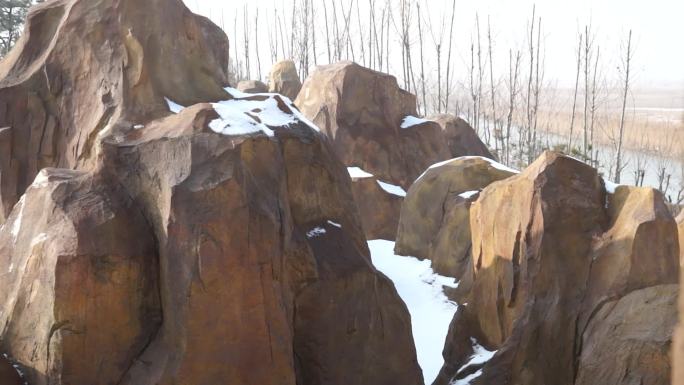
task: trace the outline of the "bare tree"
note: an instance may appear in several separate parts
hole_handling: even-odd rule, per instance
[[[624,135],[625,123],[625,118],[628,94],[630,90],[630,68],[633,57],[632,46],[632,30],[630,30],[628,35],[626,52],[622,62],[623,81],[624,83],[622,97],[622,105],[617,148],[615,162],[615,173],[614,175],[616,183],[620,183],[621,176],[624,166],[622,156]]]
[[[576,78],[572,108],[572,112],[569,132],[568,145],[568,151],[572,151],[572,146],[573,134],[576,112],[577,100],[579,84],[580,73],[581,67],[581,52],[582,48],[583,34],[579,32],[579,40],[577,52],[577,61]]]

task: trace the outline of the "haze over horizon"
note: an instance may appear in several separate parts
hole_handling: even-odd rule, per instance
[[[648,3],[634,0],[616,0],[560,2],[547,0],[525,0],[513,2],[502,0],[483,0],[475,3],[458,1],[454,32],[454,46],[459,73],[466,69],[470,59],[470,41],[475,29],[475,13],[479,14],[482,34],[486,34],[487,16],[491,21],[495,55],[495,66],[501,73],[506,71],[508,49],[524,49],[525,29],[530,18],[533,4],[542,20],[543,39],[545,44],[545,76],[548,81],[556,81],[556,87],[565,88],[574,86],[575,66],[575,53],[579,31],[590,22],[605,61],[605,72],[612,73],[617,67],[622,43],[626,38],[628,31],[632,29],[635,49],[634,66],[634,83],[636,88],[660,88],[684,91],[684,49],[677,48],[675,41],[684,36],[684,24],[680,21],[684,12],[684,3],[670,0],[655,0]],[[219,24],[223,21],[231,41],[235,41],[230,26],[237,10],[241,16],[245,5],[249,12],[261,11],[260,25],[264,31],[272,15],[265,10],[273,8],[275,3],[282,10],[294,0],[273,0],[255,1],[239,0],[226,4],[220,0],[185,0],[186,4],[194,11],[210,18]],[[439,24],[441,15],[450,13],[452,2],[448,0],[430,1],[428,9],[433,23]],[[395,68],[392,72],[396,75],[401,69]],[[269,68],[270,64],[262,63],[263,68]],[[417,39],[411,43],[417,46]]]

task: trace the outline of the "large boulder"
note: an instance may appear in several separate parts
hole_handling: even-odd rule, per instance
[[[357,167],[349,167],[348,169],[352,182],[352,191],[361,216],[361,220],[365,233],[366,239],[382,239],[392,241],[396,238],[402,203],[407,193],[401,187],[385,182]]]
[[[672,384],[677,385],[684,384],[684,289],[682,289],[682,285],[680,285],[680,289],[678,305],[679,313],[679,322],[675,334],[673,350],[673,375]],[[679,239],[680,253],[680,284],[684,276],[684,210],[682,210],[677,217]]]
[[[372,266],[346,168],[337,158],[328,139],[316,130],[287,98],[276,95],[246,95],[222,89],[227,63],[227,40],[217,27],[187,11],[180,0],[53,0],[32,10],[24,40],[0,66],[0,128],[0,154],[4,209],[12,207],[0,231],[0,351],[13,358],[32,385],[63,384],[260,384],[267,385],[422,384],[407,310],[390,281]],[[37,171],[48,164],[62,168]]]
[[[187,105],[201,101],[225,99],[229,98],[222,88],[227,83],[228,53],[228,40],[223,32],[206,18],[192,14],[180,0],[54,0],[35,6],[29,13],[23,36],[14,48],[0,63],[0,149],[6,149],[9,142],[12,151],[0,153],[0,223],[4,222],[8,213],[40,170],[45,167],[84,168],[94,165],[99,134],[117,126],[134,126],[147,120],[169,114],[165,98]]]
[[[8,352],[22,367],[30,384],[61,384],[114,383],[135,361],[156,333],[162,321],[158,281],[159,267],[153,234],[145,218],[120,186],[101,177],[81,172],[56,169],[44,169],[18,203],[0,233],[0,270],[6,273],[0,283],[0,350]]]
[[[677,321],[677,300],[679,289],[678,285],[659,285],[633,291],[619,299],[609,300],[597,310],[591,322],[581,337],[581,352],[575,385],[621,385],[626,384],[665,385],[670,383],[671,371],[670,353],[672,341],[672,332]]]
[[[282,94],[294,101],[302,88],[302,84],[297,71],[295,64],[292,60],[285,60],[275,63],[270,71],[268,88],[269,92]]]
[[[320,66],[307,78],[295,102],[302,112],[331,138],[336,152],[346,165],[359,167],[374,175],[379,179],[407,189],[424,170],[434,163],[451,158],[441,127],[437,123],[417,118],[415,95],[401,89],[393,76],[371,70],[350,62],[341,62],[335,64]]]
[[[246,93],[266,93],[269,91],[267,85],[260,81],[256,80],[243,80],[238,83],[236,88],[240,91]]]
[[[235,98],[218,104],[200,104],[186,108],[178,114],[148,122],[141,129],[117,128],[102,138],[100,156],[92,172],[44,170],[14,209],[0,232],[0,269],[9,272],[0,296],[1,348],[17,360],[32,384],[114,383],[121,384],[228,383],[241,384],[419,384],[422,380],[411,335],[409,313],[389,280],[372,267],[346,169],[336,157],[326,138],[301,121],[293,105],[278,95]]]
[[[600,383],[619,384],[625,373],[633,373],[629,383],[660,384],[670,376],[666,369],[673,322],[674,290],[678,250],[675,222],[666,208],[661,194],[652,189],[619,187],[614,194],[607,194],[602,180],[594,169],[574,159],[547,152],[520,174],[492,184],[483,190],[470,211],[472,239],[472,283],[452,324],[454,329],[463,324],[462,333],[450,333],[444,350],[445,364],[435,384],[446,384],[456,380],[467,380],[472,384],[555,384],[564,385],[596,383],[596,378],[605,379]],[[606,358],[616,349],[622,349],[618,357]],[[491,353],[485,359],[473,359],[483,356],[482,351]],[[640,314],[644,311],[652,312],[651,317]]]
[[[514,175],[515,171],[484,157],[462,157],[433,165],[411,186],[402,206],[395,247],[395,254],[414,256],[420,259],[432,259],[432,268],[439,274],[460,279],[466,272],[471,259],[471,241],[469,211],[471,203],[476,200],[479,192],[491,183]]]
[[[449,114],[441,114],[430,117],[429,119],[439,124],[443,131],[447,142],[448,147],[452,157],[473,156],[480,156],[492,159],[495,159],[487,147],[480,139],[475,130],[463,119]]]

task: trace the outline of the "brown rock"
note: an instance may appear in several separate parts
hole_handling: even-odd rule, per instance
[[[614,193],[608,196],[607,212],[610,226],[601,236],[596,239],[592,248],[592,262],[585,301],[580,318],[580,330],[584,329],[588,320],[604,302],[621,297],[635,290],[662,284],[676,284],[678,280],[678,259],[679,251],[676,224],[670,213],[660,192],[652,188],[619,186]]]
[[[582,351],[579,361],[577,377],[574,385],[592,385],[596,384],[609,385],[635,384],[644,385],[662,385],[670,383],[672,331],[677,321],[677,308],[678,284],[653,286],[634,291],[617,300],[606,302],[597,311],[582,338]]]
[[[678,305],[679,313],[679,322],[675,331],[673,346],[673,358],[672,385],[680,385],[684,384],[684,295],[680,284],[680,289]],[[684,210],[681,211],[676,220],[678,224],[678,229],[680,252],[680,257],[679,261],[680,265],[680,283],[684,278]]]
[[[296,99],[302,87],[302,84],[297,71],[295,64],[292,60],[283,60],[273,65],[269,77],[268,92],[281,94],[292,100]]]
[[[0,350],[8,352],[22,367],[30,384],[113,384],[118,381],[157,332],[162,320],[158,284],[158,262],[151,231],[145,219],[122,190],[103,179],[79,172],[53,169],[45,169],[19,202],[0,232],[0,270],[4,273],[0,285]]]
[[[276,131],[273,139],[262,134],[226,136],[212,132],[205,125],[217,116],[208,105],[199,105],[130,133],[120,140],[113,136],[104,143],[105,163],[112,166],[111,175],[123,183],[153,222],[160,253],[164,326],[126,375],[124,384],[172,383],[359,384],[390,383],[415,384],[421,381],[410,332],[409,314],[389,281],[372,267],[344,166],[334,156],[326,140],[301,123]]]
[[[8,360],[0,355],[0,385],[23,385],[24,382],[16,370]]]
[[[0,136],[0,147],[9,142],[12,147],[11,155],[0,154],[0,223],[4,222],[8,213],[40,170],[45,167],[85,168],[94,165],[98,135],[114,126],[132,126],[169,113],[164,97],[185,105],[205,101],[229,98],[222,88],[227,79],[228,55],[228,40],[221,30],[207,19],[193,14],[178,0],[153,0],[141,2],[134,0],[55,0],[38,5],[30,11],[24,34],[15,47],[0,64],[0,128],[9,127]]]
[[[352,191],[361,216],[361,220],[365,233],[366,239],[383,239],[393,241],[396,237],[399,220],[401,207],[405,194],[398,185],[392,187],[398,191],[389,192],[383,185],[387,186],[386,182],[380,181],[375,176],[369,175],[356,177],[352,174]]]
[[[237,85],[237,89],[242,92],[247,93],[268,93],[268,86],[262,82],[257,80],[242,80]]]
[[[487,147],[480,139],[474,129],[462,118],[447,114],[441,114],[428,118],[439,124],[443,131],[446,138],[451,155],[453,158],[464,156],[481,156],[492,159],[495,159]]]
[[[573,159],[547,152],[520,174],[492,184],[483,190],[470,212],[473,251],[472,280],[459,318],[467,321],[465,331],[471,339],[450,334],[445,349],[445,364],[436,384],[444,384],[473,375],[471,384],[617,384],[629,377],[631,383],[664,383],[668,380],[667,357],[672,323],[674,286],[666,284],[677,283],[674,265],[678,251],[674,221],[665,206],[662,195],[651,189],[620,187],[607,200],[603,183],[594,169]],[[480,366],[467,365],[473,340],[497,354]]]
[[[429,166],[450,156],[441,128],[435,122],[415,120],[401,129],[404,118],[416,115],[416,97],[398,87],[395,77],[362,67],[352,62],[341,62],[336,64],[320,66],[307,78],[295,103],[307,117],[313,121],[332,140],[336,153],[347,166],[357,166],[376,176],[380,180],[408,189],[417,177]]]
[[[514,175],[514,173],[486,159],[478,157],[464,157],[433,165],[412,185],[402,206],[401,215],[395,248],[396,254],[414,256],[421,259],[430,259],[434,270],[439,274],[460,279],[465,273],[471,260],[471,253],[469,209],[472,202],[477,199],[479,191],[493,182]]]

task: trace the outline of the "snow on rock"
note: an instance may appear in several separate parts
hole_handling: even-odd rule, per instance
[[[314,227],[314,228],[307,232],[306,234],[308,238],[314,238],[322,235],[326,233],[326,231],[324,228],[320,227]]]
[[[167,104],[169,109],[172,113],[176,113],[176,114],[182,111],[185,107],[180,105],[165,97],[165,100]]]
[[[365,171],[358,167],[348,167],[347,169],[349,174],[351,178],[365,178],[372,177],[375,176]]]
[[[480,369],[474,373],[467,376],[462,379],[458,380],[454,381],[456,382],[451,383],[451,385],[470,385],[471,381],[472,381],[481,376],[482,372],[482,370]]]
[[[429,122],[429,120],[420,118],[413,116],[409,115],[403,118],[400,128],[404,129]]]
[[[454,158],[436,163],[430,166],[426,171],[432,169],[440,167],[449,163],[456,160],[481,159],[488,162],[492,167],[500,170],[507,171],[512,173],[519,174],[520,171],[509,167],[505,165],[488,158],[480,156],[464,156],[455,158]],[[425,175],[424,171],[416,180],[416,181]]]
[[[47,172],[43,168],[37,175],[34,180],[30,187],[37,188],[47,186],[48,182],[49,182]]]
[[[330,220],[328,220],[327,223],[338,228],[342,228],[341,224],[335,222]]]
[[[431,384],[437,376],[443,364],[442,352],[450,323],[457,309],[457,305],[449,300],[444,293],[443,286],[456,287],[458,283],[452,278],[436,275],[431,268],[431,261],[427,260],[421,261],[412,257],[398,256],[394,254],[394,242],[382,240],[368,240],[373,265],[392,280],[400,296],[407,306],[411,316],[413,337],[416,347],[418,361],[423,371],[425,384]]]
[[[461,372],[471,366],[481,366],[488,362],[491,358],[495,355],[496,351],[489,351],[480,345],[475,339],[471,338],[471,342],[473,347],[474,352],[469,361],[458,370],[457,374]]]
[[[15,218],[11,228],[10,232],[13,238],[13,241],[16,242],[17,237],[21,229],[22,223],[23,212],[25,205],[25,195],[21,197],[21,198],[17,204],[19,207],[18,213]]]
[[[391,194],[402,197],[406,197],[406,192],[402,187],[384,182],[379,180],[377,180],[377,182],[383,190],[390,194]]]
[[[281,95],[268,93],[260,94],[247,94],[233,88],[224,88],[234,99],[211,103],[220,118],[209,122],[209,128],[218,133],[230,136],[236,136],[262,133],[268,136],[274,136],[273,128],[284,127],[301,122],[307,125],[316,131],[320,131],[318,127],[305,117],[294,105],[290,99]],[[185,108],[169,99],[165,98],[170,111],[174,113],[179,113]]]
[[[616,189],[620,186],[622,185],[618,184],[617,184],[606,179],[604,179],[605,188],[607,193],[610,194],[615,194]]]
[[[473,190],[471,191],[467,191],[460,194],[459,195],[460,197],[464,199],[468,199],[474,195],[478,194],[481,191],[477,190]]]

